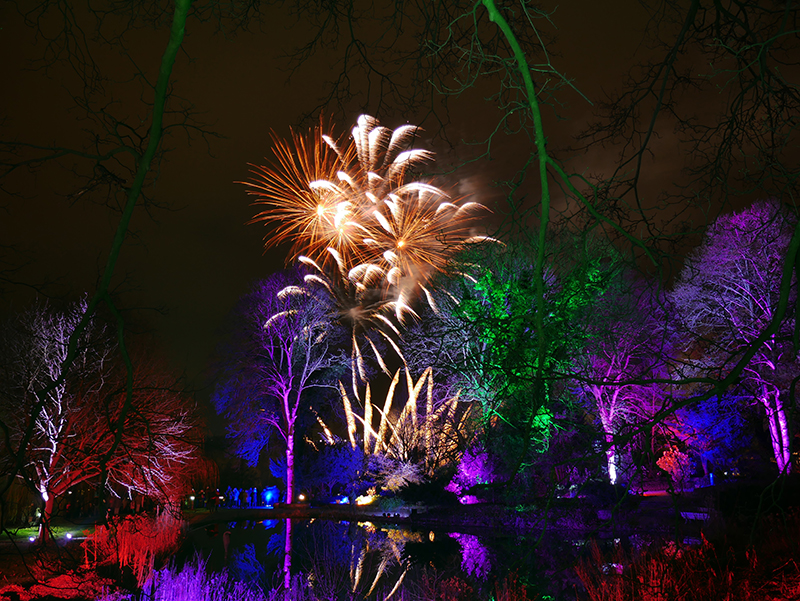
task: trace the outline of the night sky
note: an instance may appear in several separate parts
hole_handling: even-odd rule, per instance
[[[263,226],[245,224],[256,211],[242,186],[233,182],[248,178],[248,162],[261,162],[270,152],[270,129],[282,136],[318,105],[326,77],[333,73],[334,53],[312,59],[289,79],[284,55],[299,43],[306,31],[279,7],[266,9],[260,26],[228,35],[220,34],[213,23],[188,22],[184,48],[173,71],[174,92],[193,103],[200,117],[220,138],[186,140],[183,134],[170,135],[156,184],[147,191],[162,208],[137,209],[117,272],[115,287],[125,307],[141,309],[136,320],[151,328],[170,363],[197,384],[218,339],[225,316],[253,281],[283,266],[285,247],[262,253]],[[65,299],[92,292],[105,262],[118,213],[102,204],[103,193],[76,195],[87,180],[74,177],[71,167],[86,174],[86,162],[71,158],[38,166],[33,173],[21,168],[5,177],[0,204],[0,251],[9,282],[0,287],[0,317],[25,308],[37,293]],[[62,63],[43,70],[34,61],[43,56],[44,42],[9,3],[0,5],[0,53],[2,57],[2,139],[48,146],[79,148],[90,144],[92,123],[82,121],[69,93],[80,89],[77,75]],[[549,46],[554,64],[593,102],[618,87],[633,64],[649,55],[643,38],[647,15],[636,1],[562,3],[552,18],[559,37]],[[476,93],[452,100],[452,120],[444,134],[458,146],[454,151],[441,139],[436,123],[424,120],[424,110],[417,115],[400,114],[388,100],[376,116],[390,128],[411,122],[432,132],[422,146],[436,150],[441,165],[455,164],[474,151],[460,143],[481,137],[493,112]],[[133,32],[128,38],[129,60],[115,46],[95,47],[99,67],[108,78],[125,80],[131,77],[131,60],[154,79],[169,30],[165,25]],[[479,160],[449,184],[493,208],[503,201],[503,195],[490,184],[503,174],[503,157],[516,150],[499,148],[495,161]],[[586,124],[594,109],[573,91],[562,91],[561,120],[547,109],[545,126],[551,147],[565,146]],[[108,99],[118,101],[111,109],[133,121],[144,114],[139,85],[132,81],[108,86]],[[668,133],[656,143],[659,167],[648,184],[656,190],[660,179],[671,182],[682,165]],[[576,157],[561,156],[573,169],[600,174],[614,163],[615,153],[599,150]],[[342,107],[329,107],[341,134],[361,112],[375,113],[361,95]],[[52,35],[57,21],[44,19],[43,30]],[[88,29],[92,20],[78,16]]]

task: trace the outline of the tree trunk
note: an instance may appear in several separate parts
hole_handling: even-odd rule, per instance
[[[293,503],[294,497],[294,427],[290,425],[286,443],[286,503],[290,504]]]
[[[45,544],[51,540],[50,534],[51,522],[54,506],[54,495],[43,493],[46,498],[42,515],[41,523],[39,528],[38,541],[41,544]]]
[[[600,405],[600,398],[598,398],[598,407],[600,412],[601,424],[603,428],[605,441],[607,445],[606,452],[605,450],[609,477],[611,485],[616,484],[617,476],[617,459],[616,448],[614,442],[613,421],[613,417],[609,414],[608,410]]]
[[[606,450],[606,455],[609,478],[611,485],[616,484],[617,478],[617,458],[615,445],[613,441],[614,437],[613,433],[606,432],[605,435],[606,442],[608,446]]]
[[[779,473],[784,474],[791,473],[791,464],[790,443],[787,419],[779,391],[763,389],[761,401],[766,411],[771,442]]]
[[[783,466],[780,473],[788,474],[792,472],[791,439],[786,413],[779,393],[776,393],[776,408],[775,417],[777,422],[781,443],[781,453],[783,462]]]
[[[779,401],[776,402],[777,407],[767,406],[767,417],[770,433],[770,437],[779,473],[783,474],[787,474],[791,473],[791,458],[789,446],[789,438],[785,412]]]

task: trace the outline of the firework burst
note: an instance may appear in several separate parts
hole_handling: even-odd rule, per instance
[[[252,220],[272,227],[264,242],[267,248],[285,242],[293,243],[288,261],[296,258],[312,270],[305,278],[306,287],[324,290],[334,302],[338,321],[350,330],[353,389],[357,389],[359,380],[366,383],[365,352],[372,351],[384,373],[391,373],[379,348],[392,348],[405,364],[399,345],[401,325],[407,316],[416,316],[412,306],[421,292],[435,312],[437,306],[426,283],[435,272],[443,270],[454,252],[470,242],[484,239],[469,232],[483,206],[450,198],[445,191],[429,182],[413,180],[412,174],[434,157],[431,152],[413,147],[421,129],[410,124],[393,130],[381,126],[376,119],[363,114],[343,144],[328,135],[323,121],[305,136],[293,131],[287,143],[273,135],[275,159],[271,166],[253,166],[251,181],[244,182],[262,210]]]
[[[318,126],[305,137],[293,132],[291,142],[285,143],[273,136],[275,161],[272,167],[253,166],[249,193],[256,197],[255,204],[266,207],[252,221],[276,226],[266,239],[266,247],[292,240],[291,259],[301,254],[324,266],[332,265],[333,255],[326,250],[332,248],[346,271],[361,268],[382,270],[384,287],[396,289],[395,312],[399,320],[406,314],[416,286],[421,285],[435,272],[443,269],[455,250],[476,238],[469,233],[482,205],[452,199],[441,189],[427,182],[411,181],[409,175],[434,155],[428,151],[412,147],[420,132],[419,127],[407,125],[394,130],[381,126],[376,119],[362,114],[345,145],[338,143]]]
[[[348,204],[342,202],[336,193],[320,183],[329,181],[353,159],[352,152],[341,154],[320,139],[319,126],[310,140],[296,132],[291,131],[291,142],[282,141],[273,134],[275,162],[274,167],[251,165],[253,177],[245,184],[250,187],[249,193],[257,198],[254,204],[265,206],[264,210],[254,216],[250,223],[263,222],[277,227],[265,237],[265,247],[269,248],[283,242],[292,241],[291,258],[303,253],[313,256],[320,256],[328,246],[339,249],[349,246],[355,247],[363,235],[356,232],[358,226],[350,220]]]
[[[400,337],[400,331],[391,318],[397,302],[387,298],[379,284],[385,275],[382,269],[370,264],[361,264],[348,270],[338,252],[333,249],[328,249],[329,254],[334,258],[336,268],[325,271],[319,264],[307,257],[299,256],[299,261],[315,272],[304,276],[306,286],[321,289],[330,297],[335,308],[337,321],[349,329],[351,336],[352,361],[354,366],[353,377],[359,376],[362,382],[367,380],[363,348],[365,342],[372,351],[384,373],[390,373],[383,356],[375,340],[384,339],[404,362],[404,357],[395,339]]]

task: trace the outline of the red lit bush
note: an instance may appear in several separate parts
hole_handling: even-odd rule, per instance
[[[162,564],[177,551],[183,539],[185,522],[171,513],[164,511],[154,517],[142,514],[112,520],[108,527],[98,526],[83,544],[87,557],[93,556],[96,563],[116,564],[121,568],[130,568],[139,586],[143,586],[152,573],[155,567]]]

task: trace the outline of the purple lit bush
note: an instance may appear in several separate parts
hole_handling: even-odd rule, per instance
[[[490,572],[492,567],[492,563],[489,551],[476,535],[462,533],[452,533],[448,535],[457,540],[461,548],[461,554],[462,558],[461,567],[465,573],[475,578],[483,580],[487,577]]]
[[[304,457],[301,463],[298,480],[302,489],[312,493],[314,499],[329,501],[335,498],[338,493],[353,499],[370,487],[374,483],[364,481],[366,459],[360,446],[353,449],[346,441],[338,441],[335,445],[323,445],[319,452],[313,455]]]
[[[226,571],[218,573],[207,573],[205,560],[199,557],[187,563],[180,571],[171,566],[155,572],[143,588],[143,596],[153,601],[212,601],[232,599],[243,601],[260,601],[278,599],[274,594],[266,595],[256,586],[235,581]]]
[[[446,486],[446,490],[457,495],[463,505],[478,502],[477,496],[464,494],[477,484],[487,484],[495,481],[495,476],[490,458],[487,452],[479,447],[474,447],[464,453],[455,475],[450,483]]]
[[[197,557],[179,570],[172,566],[153,572],[151,577],[142,589],[141,598],[151,601],[315,601],[302,576],[298,575],[293,578],[289,589],[272,589],[266,592],[257,586],[236,581],[227,571],[209,573],[204,559]],[[114,592],[102,596],[97,601],[130,601],[135,596]]]

